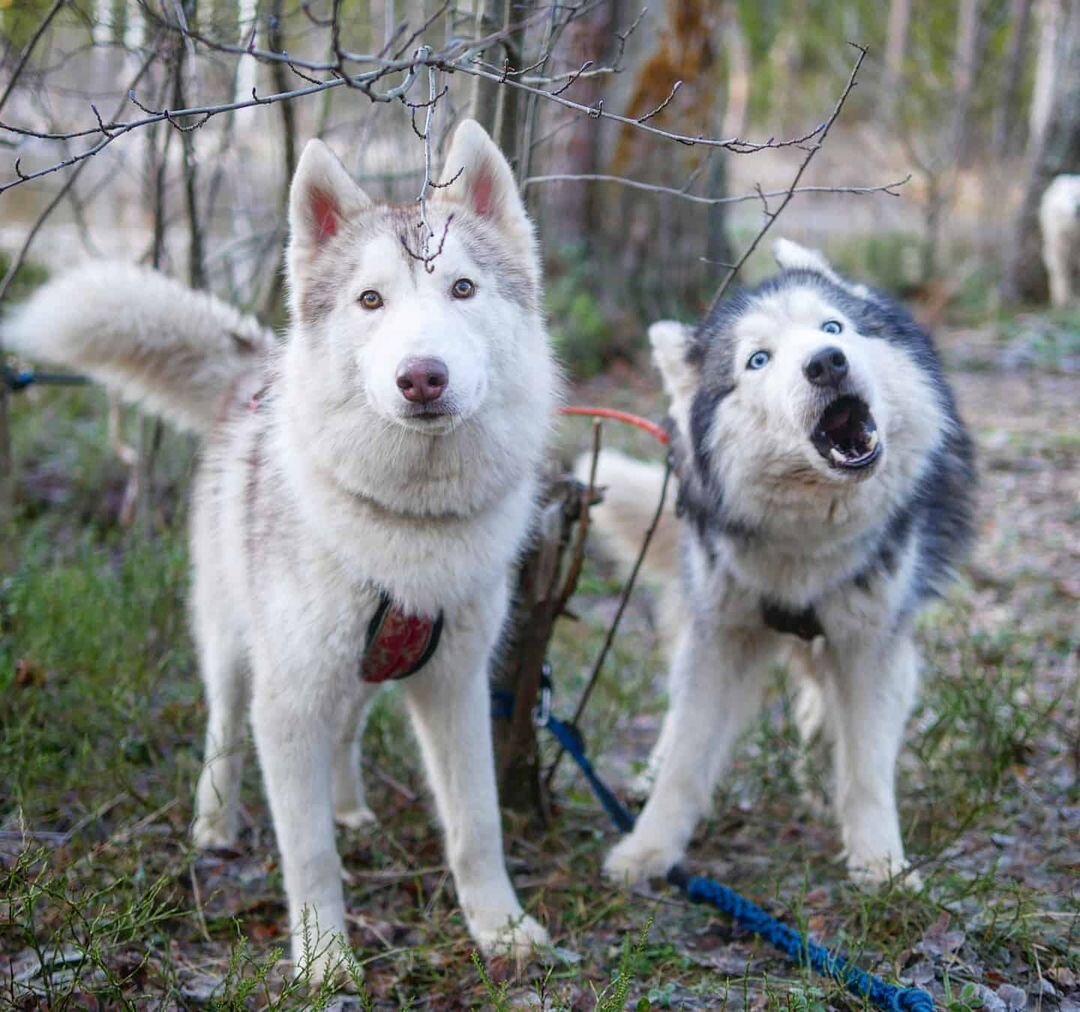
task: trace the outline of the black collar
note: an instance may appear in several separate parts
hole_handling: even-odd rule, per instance
[[[799,612],[793,611],[779,603],[763,598],[761,602],[762,618],[766,626],[778,632],[795,635],[809,642],[819,636],[824,636],[825,632],[812,605]]]

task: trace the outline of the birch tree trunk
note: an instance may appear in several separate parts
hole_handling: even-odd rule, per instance
[[[896,102],[899,90],[902,83],[909,33],[911,10],[911,0],[891,0],[887,25],[885,49],[885,67],[881,105],[882,117],[887,124],[894,119],[896,112]]]
[[[979,0],[960,0],[958,14],[953,66],[953,97],[952,136],[954,147],[954,158],[957,166],[962,165],[966,159],[969,137],[968,126],[972,95],[980,46]]]
[[[1000,154],[1008,156],[1019,151],[1019,123],[1022,116],[1017,108],[1020,85],[1030,32],[1032,0],[1011,0],[1009,17],[1010,29],[1009,45],[1003,76],[1002,90],[994,114],[992,146]]]
[[[1048,281],[1041,253],[1041,237],[1038,219],[1039,202],[1047,186],[1059,174],[1080,172],[1080,6],[1080,0],[1044,0],[1041,11],[1043,28],[1037,58],[1044,80],[1041,87],[1038,78],[1032,113],[1032,130],[1028,151],[1028,170],[1024,196],[1009,247],[1011,254],[1003,284],[1003,294],[1008,301],[1042,302],[1048,298]],[[1044,72],[1044,65],[1050,65],[1050,72]]]

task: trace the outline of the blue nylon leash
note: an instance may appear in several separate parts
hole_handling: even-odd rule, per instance
[[[667,881],[681,890],[692,902],[709,904],[743,928],[768,942],[799,966],[805,966],[840,983],[853,994],[888,1012],[934,1012],[933,997],[923,989],[892,985],[852,964],[849,960],[808,939],[732,889],[712,879],[691,875],[677,864],[667,875]],[[618,829],[625,833],[633,829],[635,818],[597,774],[586,754],[583,739],[577,728],[556,718],[550,711],[551,691],[550,668],[545,664],[541,685],[541,699],[533,718],[538,727],[546,727],[576,763],[603,807]],[[513,710],[513,694],[503,691],[492,692],[492,717],[508,719]]]
[[[79,375],[54,373],[31,370],[17,370],[5,364],[0,361],[0,381],[13,392],[19,392],[35,384],[66,385],[86,385],[89,381],[84,377]]]

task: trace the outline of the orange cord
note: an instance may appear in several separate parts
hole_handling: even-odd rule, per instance
[[[611,419],[635,426],[647,432],[661,443],[666,445],[669,441],[669,435],[662,427],[651,421],[631,413],[609,408],[580,406],[569,406],[559,409],[562,415],[595,417]]]

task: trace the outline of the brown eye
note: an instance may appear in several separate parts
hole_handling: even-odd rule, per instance
[[[375,310],[381,308],[384,304],[381,296],[376,290],[366,290],[360,296],[359,301],[362,307],[368,310]]]
[[[451,291],[452,295],[458,299],[467,299],[472,297],[475,293],[475,285],[470,279],[464,278],[460,278],[454,282]]]

